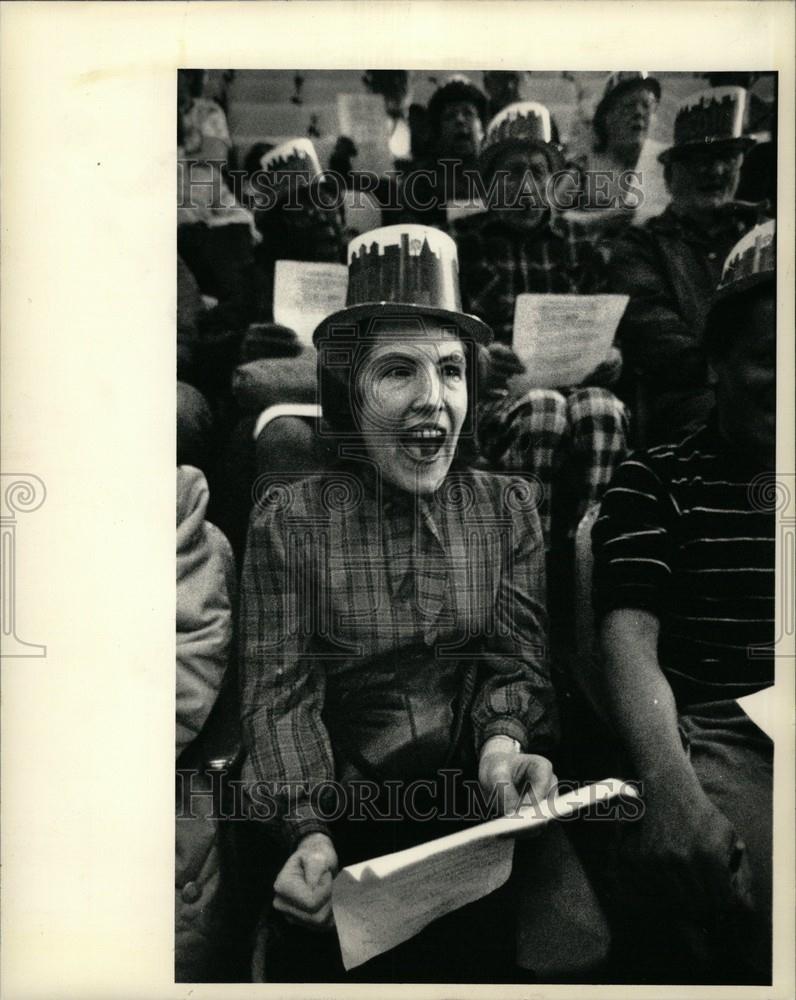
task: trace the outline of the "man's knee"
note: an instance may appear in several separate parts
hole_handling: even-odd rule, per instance
[[[529,447],[546,442],[551,443],[558,440],[566,434],[568,426],[567,400],[560,392],[550,389],[533,389],[528,392],[511,417],[512,436],[516,440],[523,438]]]
[[[627,427],[627,413],[624,403],[613,393],[607,389],[599,387],[589,387],[574,390],[567,399],[567,410],[570,423],[575,426],[585,419],[590,419],[606,426],[611,425],[623,430]]]

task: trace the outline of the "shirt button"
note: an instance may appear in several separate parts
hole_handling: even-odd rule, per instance
[[[189,881],[184,886],[181,893],[183,901],[187,903],[193,903],[197,901],[201,895],[201,891],[198,885],[193,881]]]
[[[712,261],[716,259],[717,258],[717,254],[716,253],[712,251],[708,253],[708,259]]]

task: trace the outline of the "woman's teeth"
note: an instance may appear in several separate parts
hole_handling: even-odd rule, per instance
[[[404,440],[404,446],[414,460],[428,460],[435,457],[443,445],[446,435],[445,431],[439,428],[418,428],[407,433]]]

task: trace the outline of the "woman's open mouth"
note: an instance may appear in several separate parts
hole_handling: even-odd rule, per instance
[[[400,442],[403,449],[415,462],[432,462],[438,457],[444,446],[447,438],[447,432],[444,428],[434,425],[423,425],[408,430],[401,435]]]

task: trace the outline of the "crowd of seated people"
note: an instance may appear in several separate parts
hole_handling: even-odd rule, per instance
[[[178,94],[177,445],[186,603],[200,645],[187,646],[180,670],[178,769],[191,768],[222,680],[236,738],[228,760],[244,792],[238,808],[269,802],[227,849],[238,872],[229,874],[210,830],[211,902],[231,878],[241,898],[187,922],[185,877],[178,885],[178,978],[298,981],[765,983],[771,981],[771,743],[736,701],[773,684],[774,512],[760,483],[773,475],[775,432],[775,229],[771,157],[743,172],[761,137],[750,90],[724,78],[679,102],[669,144],[652,140],[651,127],[665,82],[645,72],[611,73],[595,109],[590,154],[571,157],[548,106],[519,96],[514,73],[484,73],[486,92],[459,74],[440,83],[425,109],[414,107],[421,154],[388,177],[369,178],[354,167],[355,144],[340,140],[333,155],[346,171],[325,172],[310,138],[258,143],[234,167],[224,88],[209,95],[206,73],[181,70]],[[474,818],[456,801],[457,827],[400,818],[391,823],[333,821],[307,790],[291,799],[274,788],[373,782],[378,804],[389,781],[427,780],[436,789],[444,769],[457,768],[508,814],[524,792],[546,798],[559,779],[584,780],[596,766],[568,736],[590,710],[578,692],[574,583],[578,526],[593,518],[594,606],[602,704],[587,728],[619,776],[639,783],[645,812],[635,823],[613,822],[608,834],[552,827],[519,848],[510,882],[358,969],[344,970],[334,930],[330,885],[340,867],[457,829]],[[518,296],[628,296],[612,345],[588,374],[539,386],[513,337]],[[311,347],[274,318],[274,273],[278,260],[348,265],[348,301],[317,326]],[[357,233],[339,195],[365,189],[381,204],[381,227]],[[508,532],[502,548],[488,533],[472,548],[472,521]],[[287,413],[269,422],[257,418],[279,404]]]

